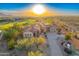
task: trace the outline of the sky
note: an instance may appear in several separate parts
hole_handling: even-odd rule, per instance
[[[61,13],[66,13],[79,14],[79,3],[44,3],[46,4],[41,4],[48,8],[52,10],[54,10]],[[30,8],[35,4],[31,3],[0,3],[0,10],[12,11],[17,10],[21,10],[26,9],[26,11],[29,7]]]

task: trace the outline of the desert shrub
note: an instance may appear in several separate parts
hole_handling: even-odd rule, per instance
[[[70,40],[71,38],[71,36],[69,35],[65,35],[65,40]]]
[[[14,39],[12,39],[8,41],[8,49],[11,50],[15,48],[15,43],[16,43]]]
[[[44,55],[42,51],[41,53],[38,49],[37,51],[30,51],[28,52],[28,56],[43,56]]]
[[[11,39],[15,38],[19,35],[19,31],[15,29],[9,29],[8,31],[4,31],[3,34],[5,39]]]
[[[39,44],[43,44],[47,42],[46,41],[45,38],[40,36],[37,40],[38,45]]]
[[[72,32],[68,32],[65,36],[65,40],[70,40],[74,35],[74,33]]]

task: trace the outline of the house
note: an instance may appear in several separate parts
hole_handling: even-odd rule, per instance
[[[29,31],[24,31],[23,34],[24,39],[25,38],[29,38],[33,37],[33,33]]]

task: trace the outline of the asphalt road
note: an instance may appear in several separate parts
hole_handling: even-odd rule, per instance
[[[48,40],[50,51],[51,54],[49,55],[54,56],[63,56],[63,52],[60,46],[57,41],[57,38],[60,36],[58,34],[54,33],[49,33],[47,34]]]

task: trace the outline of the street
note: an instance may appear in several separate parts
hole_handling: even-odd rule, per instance
[[[58,36],[59,38],[58,34],[54,33],[48,33],[47,35],[48,39],[49,47],[51,51],[50,50],[51,56],[63,56],[63,52],[60,46],[57,41]]]

